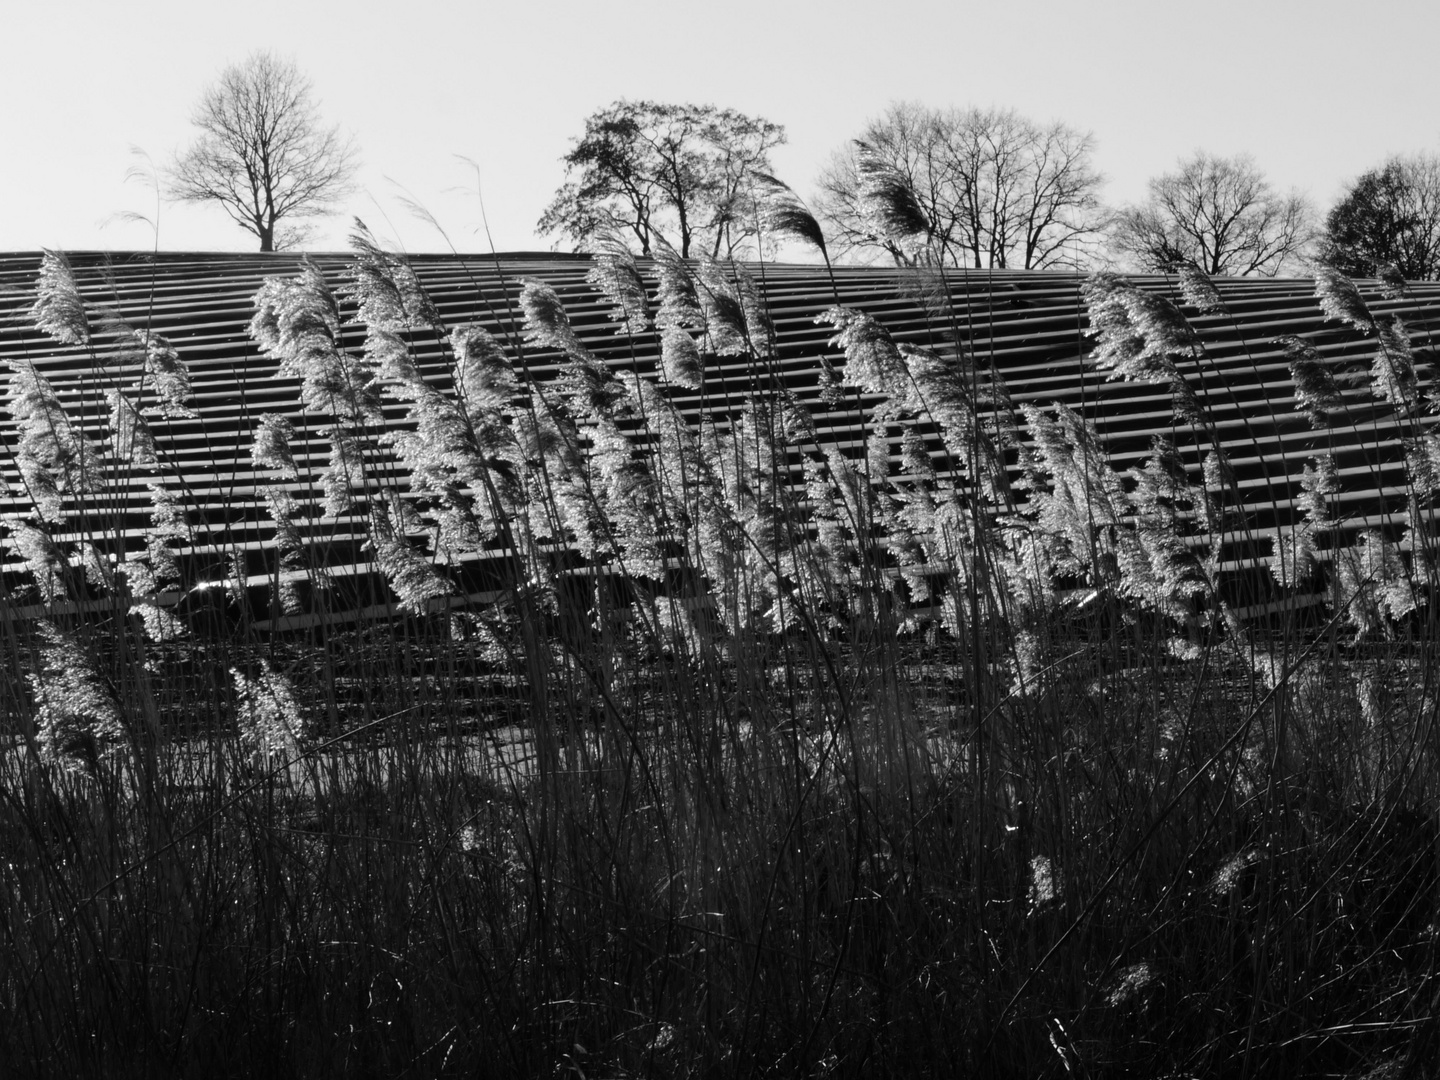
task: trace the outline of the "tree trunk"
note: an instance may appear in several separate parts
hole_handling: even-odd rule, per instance
[[[274,231],[273,226],[266,227],[262,225],[259,230],[260,246],[261,253],[268,253],[274,251]]]

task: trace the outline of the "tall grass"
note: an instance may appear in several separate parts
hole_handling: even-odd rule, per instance
[[[787,389],[762,285],[744,268],[661,256],[645,265],[602,243],[590,284],[613,308],[609,330],[574,323],[554,286],[529,280],[495,318],[452,326],[411,268],[358,227],[343,282],[308,263],[257,292],[251,337],[301,387],[297,402],[254,416],[252,457],[274,533],[260,546],[209,525],[163,429],[192,408],[183,360],[166,341],[96,310],[59,255],[45,256],[32,319],[88,363],[84,402],[108,394],[106,414],[57,392],[29,359],[10,364],[8,465],[32,511],[8,521],[4,638],[7,736],[0,762],[0,1056],[11,1075],[1020,1076],[1432,1075],[1436,1044],[1436,715],[1429,512],[1440,470],[1422,354],[1401,323],[1373,317],[1350,282],[1322,279],[1321,303],[1375,342],[1375,369],[1349,385],[1306,340],[1291,342],[1297,407],[1323,425],[1379,410],[1406,438],[1405,509],[1380,524],[1349,522],[1338,499],[1365,483],[1317,454],[1294,493],[1273,483],[1276,535],[1260,536],[1211,409],[1226,398],[1194,316],[1224,310],[1223,292],[1191,272],[1176,299],[1103,273],[1084,286],[1095,367],[1111,377],[1168,386],[1176,417],[1139,465],[1122,469],[1082,411],[1013,401],[991,357],[969,350],[943,277],[924,287],[950,340],[934,350],[895,340],[876,316],[839,305],[820,316],[835,332],[821,400]],[[744,401],[706,386],[721,356],[751,372]],[[320,428],[331,449],[323,464],[299,451],[296,432]],[[128,519],[124,493],[143,483],[153,502],[148,523]],[[854,420],[842,437],[822,436],[816,411],[841,408]],[[617,335],[633,360],[600,360],[598,338]],[[419,362],[420,341],[446,349],[448,367]],[[803,206],[787,195],[778,221],[805,224]],[[878,218],[923,244],[900,212]]]

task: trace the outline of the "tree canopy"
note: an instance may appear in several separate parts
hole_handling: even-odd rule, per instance
[[[1209,275],[1274,276],[1301,257],[1313,237],[1313,211],[1306,199],[1297,193],[1282,195],[1276,192],[1248,156],[1221,157],[1201,152],[1179,163],[1179,171],[1150,179],[1148,201],[1121,210],[1115,219],[1113,247],[1146,270],[1169,272],[1191,263]]]
[[[631,237],[641,254],[649,254],[658,237],[688,258],[696,248],[715,256],[733,253],[756,233],[756,210],[752,191],[754,174],[770,172],[769,151],[786,140],[783,126],[716,106],[620,100],[586,118],[584,133],[563,158],[567,177],[536,225],[541,234],[559,234],[582,246],[599,230],[610,229]]]
[[[173,162],[170,171],[171,195],[182,202],[217,202],[236,223],[259,239],[261,252],[292,245],[304,232],[297,224],[305,219],[334,212],[349,191],[358,160],[354,145],[336,129],[322,126],[312,95],[312,86],[293,63],[263,51],[225,69],[217,83],[205,91],[192,119],[201,137]]]
[[[1320,245],[1320,258],[1339,272],[1351,277],[1370,277],[1389,265],[1405,280],[1426,280],[1440,277],[1440,156],[1426,154],[1388,159],[1382,167],[1366,172],[1353,182],[1327,215]]]
[[[820,178],[819,210],[838,249],[882,251],[898,263],[935,262],[959,266],[1032,269],[1081,262],[1104,220],[1097,192],[1103,179],[1091,163],[1093,136],[1059,123],[1041,126],[1009,110],[937,109],[901,102],[867,125],[857,140],[835,154]],[[902,239],[881,223],[872,190],[878,174],[888,177],[880,183],[909,189],[923,226],[912,241]]]

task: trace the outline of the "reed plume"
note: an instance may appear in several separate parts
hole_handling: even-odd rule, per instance
[[[1197,345],[1194,332],[1177,308],[1165,298],[1136,287],[1114,273],[1100,272],[1089,277],[1082,291],[1089,315],[1090,325],[1086,333],[1097,341],[1091,360],[1112,379],[1120,378],[1149,382],[1157,381],[1176,382],[1181,380],[1174,357],[1192,354]]]
[[[295,433],[289,418],[276,414],[268,413],[262,415],[256,427],[251,450],[251,461],[259,468],[275,470],[282,479],[295,480],[299,478],[299,472],[290,447]]]
[[[1222,297],[1212,281],[1194,261],[1188,261],[1179,268],[1179,282],[1182,295],[1186,302],[1203,314],[1227,313],[1227,309]]]
[[[829,260],[823,229],[816,218],[789,186],[770,174],[756,171],[753,175],[762,192],[760,203],[763,223],[771,232],[801,240],[817,249],[828,266]]]
[[[154,410],[164,417],[174,419],[193,418],[197,415],[189,405],[192,395],[192,384],[188,367],[168,339],[162,335],[146,333],[140,336],[144,351],[144,374],[147,386],[154,392],[157,403],[146,410]]]
[[[832,307],[815,321],[831,325],[837,332],[828,344],[844,350],[845,360],[841,383],[870,395],[907,397],[909,393],[909,374],[906,363],[888,332],[870,315],[839,307]]]
[[[47,621],[38,626],[42,640],[40,669],[28,678],[35,703],[36,739],[43,759],[66,767],[98,771],[103,753],[123,740],[126,733],[124,715],[114,693],[79,643]]]
[[[91,343],[91,331],[84,300],[80,293],[67,257],[62,253],[44,249],[38,278],[35,303],[30,310],[31,319],[36,327],[61,344],[83,347]]]
[[[80,426],[72,422],[50,382],[28,361],[12,361],[6,400],[7,409],[17,426],[16,458],[21,478],[33,504],[42,518],[49,521],[59,521],[64,494],[86,494],[97,485],[102,474],[96,452]]]
[[[650,324],[648,297],[634,257],[622,237],[609,228],[601,228],[592,233],[587,243],[593,263],[585,279],[613,304],[610,316],[622,332],[635,338],[645,332]]]
[[[235,721],[242,740],[267,766],[277,758],[287,759],[297,755],[302,741],[308,737],[312,724],[292,681],[268,662],[261,661],[259,673],[253,676],[234,668],[230,669],[235,703]]]
[[[49,533],[22,520],[11,520],[6,523],[10,531],[10,543],[20,557],[42,599],[49,605],[67,596],[66,573],[67,561]]]
[[[1377,348],[1371,366],[1371,387],[1373,394],[1402,410],[1410,410],[1418,405],[1418,389],[1413,352],[1408,334],[1399,316],[1377,324]]]
[[[1322,265],[1315,270],[1315,294],[1326,317],[1335,320],[1345,322],[1361,333],[1369,334],[1376,330],[1376,323],[1357,287],[1349,278],[1330,267]]]
[[[930,221],[920,205],[911,182],[886,157],[864,141],[856,140],[857,165],[862,203],[880,235],[890,239],[903,249],[927,243],[933,232]]]
[[[767,343],[751,341],[746,308],[736,287],[716,262],[706,259],[699,263],[697,293],[710,352],[720,356],[744,355],[753,348],[763,348]]]
[[[459,388],[473,421],[484,415],[492,415],[509,406],[518,391],[518,385],[509,361],[498,341],[483,327],[467,324],[455,328],[449,339],[456,361]]]
[[[1276,341],[1283,346],[1289,359],[1292,378],[1295,387],[1297,404],[1308,413],[1312,427],[1323,428],[1329,424],[1331,415],[1344,410],[1344,400],[1335,378],[1312,344],[1295,336],[1287,336]]]

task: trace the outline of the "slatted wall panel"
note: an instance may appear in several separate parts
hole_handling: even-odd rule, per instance
[[[267,275],[294,275],[299,261],[291,256],[177,254],[139,255],[81,253],[69,257],[94,323],[114,318],[168,337],[190,368],[196,418],[153,421],[162,468],[121,470],[84,511],[70,499],[54,537],[68,553],[77,541],[92,538],[116,559],[143,549],[151,508],[147,483],[160,479],[182,499],[194,534],[183,556],[188,591],[224,579],[228,559],[240,552],[252,592],[262,598],[275,568],[262,494],[268,476],[258,475],[248,460],[254,425],[263,412],[281,412],[294,423],[302,479],[295,496],[314,501],[311,481],[327,463],[326,420],[300,412],[297,387],[247,337],[253,296]],[[936,282],[893,270],[799,266],[751,267],[775,323],[777,356],[758,364],[736,357],[709,358],[703,393],[675,392],[672,398],[689,419],[734,417],[750,395],[781,384],[811,408],[822,442],[860,452],[860,412],[875,403],[850,395],[838,409],[820,402],[820,356],[843,363],[818,315],[836,303],[871,314],[898,340],[953,354],[956,344],[1002,376],[1016,405],[1068,405],[1093,422],[1119,471],[1140,464],[1157,432],[1171,439],[1197,472],[1210,440],[1175,420],[1167,386],[1109,381],[1089,362],[1081,276],[1053,273],[950,271],[948,304],[936,293]],[[1323,316],[1309,280],[1223,279],[1215,282],[1228,310],[1207,316],[1185,309],[1204,344],[1204,360],[1181,362],[1182,373],[1199,395],[1232,467],[1241,502],[1225,544],[1226,565],[1255,579],[1270,553],[1270,533],[1295,521],[1299,475],[1316,454],[1333,454],[1346,490],[1337,501],[1344,522],[1339,541],[1365,527],[1382,527],[1397,536],[1407,500],[1403,441],[1434,423],[1430,416],[1402,417],[1360,384],[1346,391],[1346,411],[1329,427],[1316,431],[1297,407],[1288,361],[1275,339],[1292,334],[1309,340],[1335,370],[1369,368],[1375,341]],[[517,255],[498,257],[414,256],[410,263],[447,324],[479,323],[511,345],[519,336],[521,279],[539,278],[556,288],[582,338],[608,365],[652,376],[659,365],[654,339],[630,342],[608,320],[609,303],[584,281],[589,262],[575,256]],[[98,443],[103,437],[106,389],[136,377],[112,362],[101,334],[95,350],[57,345],[36,331],[30,319],[40,255],[0,255],[0,380],[13,362],[31,362]],[[361,521],[315,518],[307,525],[316,554],[336,575],[354,580],[353,604],[383,609],[390,601],[367,563]],[[1398,299],[1385,299],[1374,281],[1360,288],[1373,313],[1404,318],[1427,380],[1435,330],[1440,329],[1440,284],[1414,284]],[[11,520],[33,514],[16,466],[14,421],[0,415],[0,517]],[[21,602],[22,566],[12,543],[5,547],[3,607],[11,620],[36,609]],[[413,343],[422,371],[447,387],[449,358],[437,335],[415,333]],[[558,370],[558,355],[528,352],[529,375],[543,382]],[[331,285],[341,286],[346,255],[315,256]],[[1174,279],[1144,276],[1135,283],[1182,302]],[[351,323],[344,344],[359,352],[364,329]],[[391,402],[386,420],[397,421],[404,409]],[[798,479],[801,447],[790,461]]]

